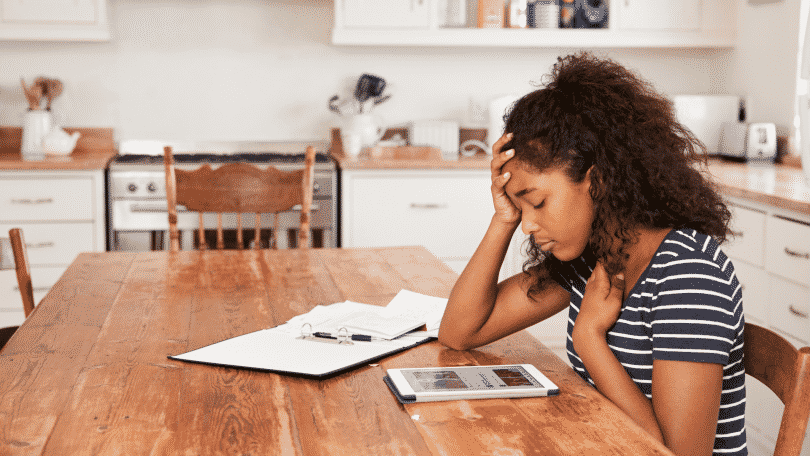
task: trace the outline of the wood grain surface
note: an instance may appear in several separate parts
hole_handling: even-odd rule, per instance
[[[112,128],[76,128],[64,127],[65,131],[70,134],[77,131],[82,133],[73,152],[67,156],[47,156],[43,160],[29,161],[23,161],[21,155],[22,127],[0,126],[0,170],[98,170],[105,169],[117,153]]]
[[[612,404],[581,380],[568,366],[524,331],[475,350],[455,352],[435,341],[336,376],[321,380],[167,360],[168,356],[259,329],[275,326],[314,307],[348,299],[385,306],[401,288],[446,298],[457,275],[421,247],[400,248],[233,251],[203,251],[81,254],[0,353],[0,454],[5,455],[431,455],[487,454],[496,455],[671,454]],[[400,405],[381,380],[388,368],[498,364],[533,363],[560,387],[561,395],[547,398],[495,399]]]

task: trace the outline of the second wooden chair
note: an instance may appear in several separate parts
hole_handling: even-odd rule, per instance
[[[296,245],[300,248],[308,248],[310,241],[310,213],[313,197],[315,149],[311,145],[306,149],[304,169],[287,172],[281,171],[271,166],[264,170],[245,163],[230,163],[214,169],[207,165],[193,171],[175,169],[172,147],[164,147],[164,153],[169,229],[170,249],[175,252],[180,250],[180,235],[178,227],[178,204],[184,206],[187,210],[199,213],[198,245],[201,250],[209,247],[206,241],[203,213],[217,213],[216,249],[224,249],[223,213],[237,214],[236,243],[238,249],[244,248],[242,229],[242,213],[253,213],[255,218],[253,241],[253,247],[259,249],[263,242],[260,238],[261,228],[261,214],[273,214],[275,222],[273,236],[278,236],[278,213],[292,208],[296,205],[301,204],[300,221]],[[269,240],[266,245],[275,248],[278,244]]]
[[[746,374],[750,375],[763,383],[776,394],[785,406],[773,456],[800,456],[810,413],[810,347],[804,347],[798,350],[784,338],[772,331],[751,323],[746,323],[744,330],[744,362]],[[746,413],[757,413],[753,409]]]
[[[16,273],[17,281],[21,296],[24,314],[26,318],[33,312],[35,304],[29,264],[22,230],[18,228],[9,229],[9,238],[0,238],[0,270],[6,270],[15,269]],[[0,350],[4,346],[17,329],[16,326],[0,328]]]

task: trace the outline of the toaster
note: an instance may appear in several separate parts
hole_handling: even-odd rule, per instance
[[[718,151],[721,156],[746,161],[773,162],[776,156],[776,129],[774,123],[754,123],[724,122],[722,126]]]

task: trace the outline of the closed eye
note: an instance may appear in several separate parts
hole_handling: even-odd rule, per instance
[[[543,207],[545,203],[545,199],[538,204],[532,207],[536,208],[534,209],[539,209]]]

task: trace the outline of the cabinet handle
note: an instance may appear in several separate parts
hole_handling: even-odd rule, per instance
[[[46,292],[50,290],[50,287],[33,287],[32,290],[34,292]],[[14,289],[15,292],[19,292],[19,286],[15,286]]]
[[[39,204],[48,204],[53,203],[53,198],[41,198],[39,199],[12,199],[11,202],[13,204],[30,205]]]
[[[45,248],[54,247],[54,242],[50,241],[46,242],[42,242],[35,244],[28,244],[27,242],[26,247],[29,248],[33,249],[40,248]]]
[[[810,253],[804,253],[798,252],[791,250],[787,247],[786,248],[785,246],[784,251],[787,255],[804,259],[810,259]]]
[[[411,203],[410,207],[414,209],[438,209],[447,208],[449,204],[425,203]]]
[[[797,316],[801,318],[807,319],[808,318],[808,314],[806,312],[802,312],[794,308],[793,304],[789,305],[789,309],[792,314]]]

